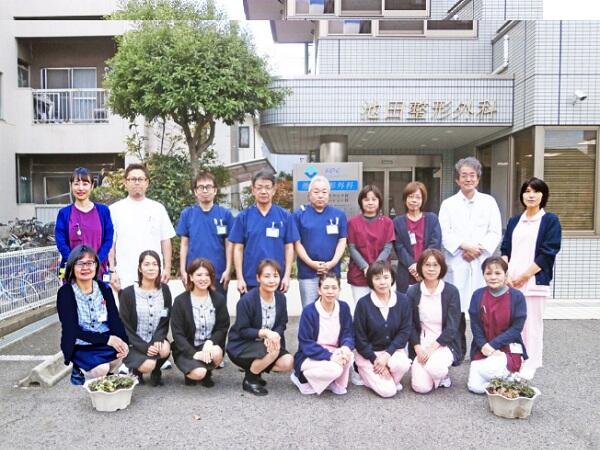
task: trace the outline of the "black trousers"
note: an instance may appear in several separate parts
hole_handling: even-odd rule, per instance
[[[466,334],[466,313],[461,313],[461,316],[459,326],[459,333],[461,341],[461,350],[460,361],[464,360],[466,353],[467,349]]]

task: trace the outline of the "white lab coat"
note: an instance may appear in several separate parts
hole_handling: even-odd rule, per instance
[[[481,270],[481,265],[485,259],[493,254],[498,246],[502,237],[501,218],[499,208],[493,196],[477,192],[470,201],[460,192],[443,201],[439,213],[439,220],[442,232],[442,243],[448,267],[448,272],[445,278],[446,281],[456,286],[460,293],[461,307],[462,312],[468,311],[472,293],[479,288],[486,285]],[[462,257],[463,251],[459,246],[465,242],[482,246],[484,250],[480,257],[470,262],[465,261]]]

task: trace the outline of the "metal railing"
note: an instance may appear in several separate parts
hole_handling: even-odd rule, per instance
[[[34,123],[103,123],[108,122],[108,111],[106,105],[106,90],[102,89],[40,89],[32,91],[33,95],[33,103]]]
[[[58,268],[60,261],[60,255],[56,247],[50,246],[0,254],[0,320],[25,312],[56,301],[56,293],[61,284],[58,275]]]

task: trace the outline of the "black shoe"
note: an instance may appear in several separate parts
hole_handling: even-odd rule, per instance
[[[245,380],[244,378],[242,388],[243,386],[243,390],[257,396],[264,396],[268,394],[268,390],[259,384],[255,384],[250,382],[246,379]]]
[[[160,368],[155,368],[151,373],[150,377],[151,383],[151,385],[155,387],[158,386],[163,386],[164,384],[162,381],[162,372]]]
[[[83,385],[85,382],[85,377],[83,373],[79,367],[73,366],[70,379],[72,385]]]
[[[260,385],[264,387],[265,385],[266,387],[267,381],[262,378],[261,375],[258,375],[257,378],[259,380],[257,380]]]
[[[185,385],[188,386],[196,386],[197,382],[196,380],[191,379],[186,376],[184,376]]]
[[[213,380],[212,379],[212,372],[208,370],[205,376],[200,382],[201,385],[207,388],[210,388],[214,386],[215,384]]]
[[[145,385],[145,381],[141,372],[136,369],[135,368],[132,372],[134,376],[136,376],[138,379],[138,384],[141,385]]]

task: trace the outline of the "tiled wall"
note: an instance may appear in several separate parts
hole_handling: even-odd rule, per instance
[[[551,296],[558,299],[600,299],[600,239],[567,238],[562,240],[561,250],[556,259],[554,279],[551,289]]]

